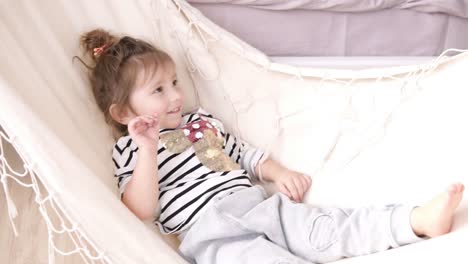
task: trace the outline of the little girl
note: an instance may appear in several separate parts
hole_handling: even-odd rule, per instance
[[[221,121],[202,109],[186,114],[181,114],[184,98],[178,85],[174,62],[169,55],[146,42],[126,36],[119,38],[103,30],[97,29],[82,35],[81,45],[91,56],[96,64],[90,71],[90,81],[95,98],[107,121],[113,129],[117,140],[113,150],[113,160],[122,202],[141,220],[153,219],[163,234],[177,234],[180,240],[180,252],[190,263],[291,263],[324,262],[381,251],[448,233],[451,228],[454,212],[462,197],[464,186],[460,183],[454,183],[430,201],[421,206],[389,205],[379,208],[346,209],[342,208],[318,208],[300,202],[312,183],[309,176],[288,169],[268,157],[260,150],[249,146],[225,130]],[[222,152],[232,163],[228,169],[219,169],[207,164],[194,147],[197,142],[210,134],[222,142]],[[252,184],[252,179],[274,182],[279,192],[268,198],[262,186]]]

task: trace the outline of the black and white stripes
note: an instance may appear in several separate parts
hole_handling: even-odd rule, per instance
[[[163,233],[178,233],[187,228],[198,219],[200,213],[208,207],[216,195],[234,191],[252,186],[250,175],[255,176],[255,166],[264,154],[262,151],[248,147],[248,145],[225,132],[222,123],[201,109],[196,112],[184,116],[181,126],[191,122],[197,121],[201,118],[207,120],[218,128],[220,136],[224,136],[224,151],[233,160],[240,164],[242,169],[238,170],[217,172],[209,169],[201,163],[192,147],[179,154],[172,153],[159,143],[157,159],[159,184],[160,193],[159,198],[160,212],[154,212],[160,216],[155,219]],[[129,135],[120,138],[113,148],[113,161],[115,165],[115,175],[118,179],[118,185],[122,196],[126,186],[131,179],[138,155],[138,148]],[[173,129],[162,129],[159,134],[167,133]]]

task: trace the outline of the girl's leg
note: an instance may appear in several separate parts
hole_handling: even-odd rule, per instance
[[[461,199],[463,191],[463,184],[455,184],[426,204],[420,207],[397,205],[390,205],[380,208],[365,208],[353,209],[331,208],[318,208],[305,204],[292,202],[283,194],[274,195],[245,214],[235,216],[231,218],[244,228],[266,234],[267,239],[299,256],[312,262],[322,263],[337,260],[341,258],[368,254],[423,240],[420,236],[426,236],[431,237],[449,232],[453,218],[453,214]]]
[[[279,246],[273,243],[260,234],[249,234],[251,235],[228,237],[212,241],[195,255],[195,263],[200,264],[260,264],[313,264],[294,255],[286,249]]]
[[[266,194],[262,187],[256,186],[232,195],[213,205],[191,229],[182,242],[180,249],[190,261],[197,260],[212,263],[226,263],[225,259],[231,259],[236,263],[270,263],[266,260],[277,261],[288,259],[285,263],[301,263],[303,259],[316,263],[333,261],[341,258],[368,254],[422,240],[418,235],[434,236],[449,232],[452,221],[453,214],[461,199],[464,187],[460,184],[456,184],[426,204],[417,208],[399,205],[391,205],[380,208],[345,209],[337,208],[318,208],[305,204],[292,202],[288,197],[282,194],[277,194],[265,200]]]

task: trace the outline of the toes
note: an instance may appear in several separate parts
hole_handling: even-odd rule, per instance
[[[451,184],[447,189],[447,191],[451,194],[455,194],[460,193],[464,191],[464,185],[461,183],[453,183],[455,184]]]
[[[460,193],[464,191],[464,185],[461,183],[457,183],[453,185],[456,185],[456,193]]]
[[[457,189],[458,189],[457,184],[451,184],[447,189],[448,193],[450,194],[454,194],[458,192]]]

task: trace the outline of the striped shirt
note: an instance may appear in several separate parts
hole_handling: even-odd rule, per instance
[[[172,153],[159,141],[157,157],[159,185],[159,202],[154,221],[159,227],[162,233],[168,234],[181,232],[189,228],[212,202],[214,196],[247,188],[252,186],[251,177],[256,177],[255,168],[260,159],[265,158],[265,153],[255,148],[249,147],[247,143],[240,140],[225,131],[222,123],[200,108],[198,111],[183,116],[180,127],[204,119],[216,127],[219,132],[219,136],[224,138],[223,150],[231,159],[240,165],[241,169],[228,171],[214,171],[203,165],[197,157],[193,147],[190,147],[181,153]],[[138,155],[138,148],[129,135],[119,138],[113,149],[113,160],[115,167],[115,175],[118,179],[118,187],[122,198],[126,186],[131,179]],[[160,129],[160,135],[175,130],[173,129]]]

